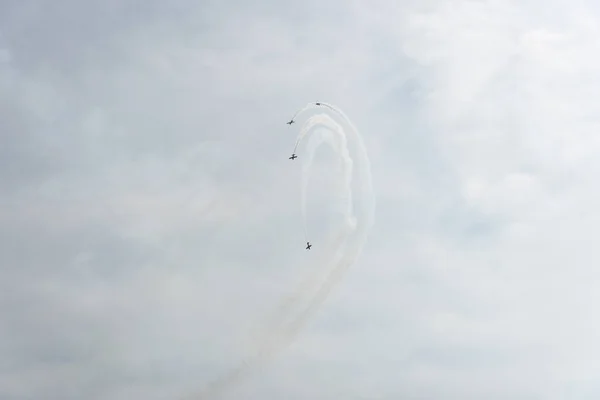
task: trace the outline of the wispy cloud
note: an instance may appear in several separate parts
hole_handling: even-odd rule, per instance
[[[363,133],[371,157],[378,204],[376,224],[365,252],[304,335],[272,366],[249,380],[240,393],[251,398],[436,398],[457,399],[596,398],[600,392],[598,333],[600,325],[593,308],[598,299],[596,258],[598,141],[598,9],[591,4],[559,2],[438,1],[420,2],[194,2],[182,0],[169,3],[118,1],[8,2],[0,6],[0,315],[0,398],[165,399],[197,388],[244,357],[252,328],[303,274],[298,170],[286,160],[296,134],[283,123],[306,101],[325,100],[342,107]]]

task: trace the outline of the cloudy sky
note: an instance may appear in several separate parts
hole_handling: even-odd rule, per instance
[[[231,399],[570,399],[600,398],[600,289],[597,242],[600,158],[600,11],[594,1],[488,0],[250,1],[6,0],[0,2],[0,399],[173,399],[202,387],[237,364],[251,348],[257,325],[303,275],[305,257],[299,207],[299,165],[287,161],[297,132],[283,123],[308,101],[323,100],[339,106],[359,128],[369,151],[377,200],[376,221],[364,253],[294,344],[228,394]]]

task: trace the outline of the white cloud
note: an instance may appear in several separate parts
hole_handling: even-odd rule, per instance
[[[295,138],[284,123],[303,102],[322,99],[341,106],[363,132],[372,159],[378,207],[375,229],[363,256],[296,344],[239,390],[249,398],[515,398],[597,398],[600,349],[595,344],[600,325],[593,308],[598,299],[595,239],[598,222],[597,160],[598,12],[591,5],[562,2],[453,1],[455,2],[334,2],[213,4],[178,1],[169,6],[151,3],[139,12],[127,11],[127,3],[87,2],[85,7],[65,2],[48,11],[39,4],[0,6],[0,149],[1,163],[0,242],[1,300],[0,397],[95,398],[166,398],[201,385],[243,357],[253,326],[303,273],[297,170],[285,161]]]

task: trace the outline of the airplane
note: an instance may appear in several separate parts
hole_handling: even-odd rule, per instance
[[[293,153],[291,157],[289,157],[289,159],[293,160],[298,157],[294,154]]]
[[[308,243],[307,241],[307,245],[306,250],[310,250],[312,246],[309,241]]]
[[[290,125],[294,123],[295,122],[293,119],[288,122],[286,124]]]

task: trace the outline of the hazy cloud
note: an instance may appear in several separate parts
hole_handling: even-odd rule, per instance
[[[232,395],[247,398],[329,399],[343,397],[362,399],[593,399],[600,393],[600,348],[595,345],[600,329],[594,306],[599,300],[596,241],[599,161],[597,100],[600,45],[598,10],[592,3],[484,1],[225,2],[37,1],[1,3],[0,9],[0,319],[0,397],[8,399],[167,399],[195,390],[239,361],[249,350],[253,328],[306,272],[299,270],[304,255],[299,210],[299,170],[286,161],[296,136],[284,123],[306,101],[325,100],[342,108],[362,131],[371,157],[377,197],[376,225],[363,256],[296,344]]]

